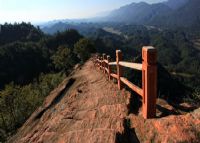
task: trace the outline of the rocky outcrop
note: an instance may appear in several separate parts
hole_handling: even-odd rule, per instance
[[[123,122],[128,112],[126,103],[129,101],[128,98],[129,93],[125,90],[121,91],[117,90],[117,87],[112,82],[108,82],[102,73],[95,71],[91,62],[87,62],[82,68],[78,69],[56,89],[47,97],[42,107],[41,107],[35,112],[18,132],[15,136],[10,139],[9,142],[23,143],[28,142],[48,142],[46,143],[55,142],[66,142],[70,143],[77,142],[83,143],[84,142],[88,143],[89,142],[106,142],[114,143],[116,139],[116,135],[118,132],[122,133],[124,129]]]

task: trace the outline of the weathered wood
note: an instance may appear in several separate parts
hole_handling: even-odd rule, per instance
[[[120,78],[121,76],[122,78],[123,71],[122,70],[122,66],[119,65],[119,62],[122,61],[122,54],[121,50],[116,50],[116,57],[117,67],[117,71],[118,79],[117,77],[118,83],[118,87],[121,91],[123,85],[122,84]]]
[[[108,68],[105,68],[106,74],[108,74],[109,73]]]
[[[122,66],[134,69],[138,70],[142,70],[142,64],[136,63],[134,63],[121,61],[118,63]]]
[[[102,61],[99,59],[96,60],[101,63]]]
[[[110,74],[113,78],[118,79],[118,75],[113,73]]]
[[[101,64],[100,56],[99,55],[97,61],[98,59],[98,69],[101,70],[101,66],[100,68]]]
[[[104,62],[106,59],[106,54],[104,52],[102,62],[103,68],[103,72],[105,75],[106,71],[105,72],[106,63]]]
[[[109,64],[110,60],[110,56],[107,56],[108,65],[107,63],[108,67],[108,77],[110,81],[111,79],[111,75],[110,77],[111,72],[111,68]]]
[[[142,97],[143,97],[143,90],[129,81],[125,78],[124,77],[120,77],[120,80],[130,88]]]
[[[101,68],[99,69],[103,70],[103,63],[102,60],[103,62],[103,57],[100,57]]]
[[[117,65],[117,62],[111,62],[108,64],[112,66]]]
[[[143,117],[146,119],[150,118],[154,118],[156,115],[156,107],[157,89],[157,51],[155,48],[151,47],[143,47],[142,52],[142,60],[143,58],[142,67],[142,78],[143,100]]]
[[[108,64],[108,60],[104,60],[105,63]]]

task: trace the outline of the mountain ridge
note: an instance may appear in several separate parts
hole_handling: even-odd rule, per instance
[[[92,18],[76,20],[62,20],[60,21],[64,23],[69,22],[81,23],[82,22],[86,23],[90,23],[115,22],[125,24],[134,24],[143,25],[156,26],[162,28],[177,28],[181,27],[186,28],[192,28],[196,27],[200,30],[200,15],[198,11],[199,11],[200,7],[200,1],[198,0],[176,0],[178,1],[171,0],[167,0],[169,1],[159,3],[149,4],[145,2],[133,3],[126,5],[114,10],[107,12],[107,16],[99,16]],[[48,27],[48,24],[45,26]]]
[[[169,0],[165,2],[163,2],[163,3],[173,9],[177,9],[185,5],[189,0]]]
[[[74,142],[81,143],[85,142],[112,143],[122,143],[155,142],[162,142],[163,140],[167,142],[173,141],[174,142],[199,142],[198,133],[200,129],[198,125],[200,121],[199,109],[184,115],[176,115],[177,110],[175,109],[165,101],[160,99],[157,100],[157,115],[159,114],[163,118],[157,118],[149,120],[143,119],[140,108],[137,114],[129,109],[135,107],[130,98],[131,93],[126,90],[118,90],[117,86],[114,83],[107,80],[103,73],[94,69],[92,61],[88,60],[82,67],[78,66],[72,74],[67,78],[54,90],[50,94],[46,99],[42,106],[36,110],[22,127],[18,130],[17,134],[10,138],[11,139],[7,141],[11,143],[42,142],[51,142],[49,143],[58,142],[69,143]],[[189,109],[188,105],[182,105],[185,109]],[[167,132],[162,129],[167,128]]]

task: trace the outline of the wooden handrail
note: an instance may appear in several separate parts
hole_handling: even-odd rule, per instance
[[[108,60],[104,60],[103,63],[104,61],[107,65],[108,64]]]
[[[117,79],[119,89],[122,89],[124,85],[126,85],[131,89],[141,96],[143,101],[142,103],[143,111],[143,117],[146,119],[150,118],[154,118],[156,115],[156,108],[157,88],[157,53],[156,49],[150,46],[148,46],[142,48],[142,64],[138,63],[134,63],[128,62],[122,60],[122,52],[119,50],[116,51],[116,61],[112,62],[110,62],[110,56],[106,56],[106,54],[103,54],[103,56],[95,56],[93,59],[94,65],[96,66],[103,71],[103,73],[108,75],[110,81],[112,77],[113,78]],[[132,83],[127,79],[123,76],[123,67],[126,67],[137,70],[142,71],[142,88],[139,87]],[[111,66],[116,66],[117,69],[117,73],[114,73],[110,70],[112,70]]]
[[[101,64],[102,61],[98,59],[97,58],[98,62],[100,62]]]
[[[107,67],[106,69],[105,67],[105,71],[108,73],[109,72]]]
[[[143,97],[143,90],[129,81],[125,78],[124,77],[120,77],[120,80],[130,88],[142,97]]]
[[[118,64],[115,62],[111,62],[108,64],[112,66],[113,64],[113,66]]]
[[[118,75],[113,73],[109,74],[114,78],[117,79],[118,77]]]
[[[136,63],[126,62],[122,61],[118,63],[120,64],[119,65],[123,66],[124,67],[132,68],[133,69],[140,70],[141,72],[142,68],[142,64]]]

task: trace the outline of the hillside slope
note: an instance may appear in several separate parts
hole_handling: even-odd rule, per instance
[[[64,82],[60,84],[58,88],[51,92],[41,107],[36,110],[19,131],[8,142],[22,143],[29,142],[43,142],[49,143],[53,142],[66,143],[115,143],[147,142],[155,141],[158,142],[162,141],[167,142],[171,141],[174,142],[196,142],[200,141],[199,135],[200,129],[200,110],[198,109],[193,113],[185,115],[176,115],[149,120],[144,120],[140,114],[137,116],[133,114],[128,115],[129,110],[130,94],[128,91],[124,90],[119,91],[114,83],[108,81],[100,71],[95,70],[91,61],[89,61],[82,67],[77,68]],[[167,129],[171,132],[166,133],[163,129]],[[158,105],[162,103],[158,100]],[[188,135],[187,136],[183,138],[184,135]]]

